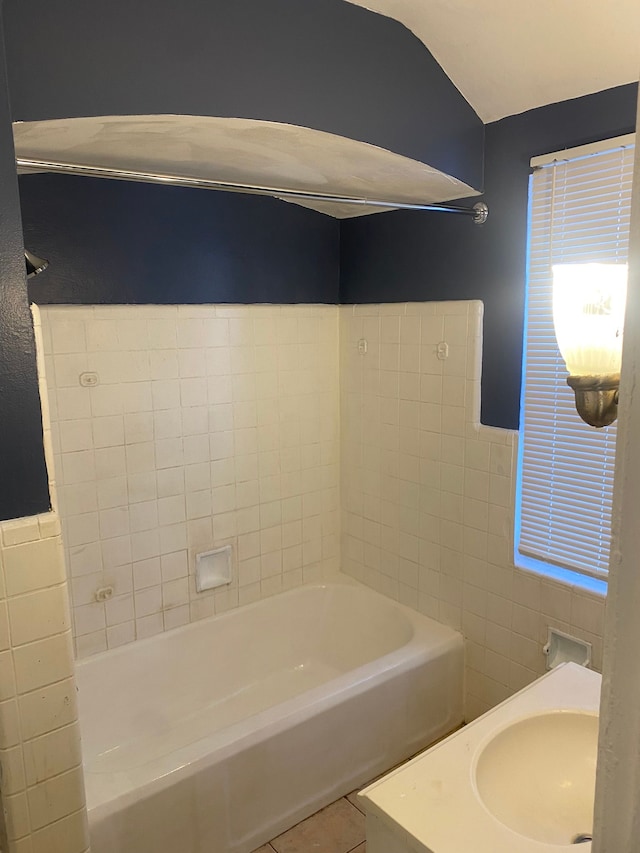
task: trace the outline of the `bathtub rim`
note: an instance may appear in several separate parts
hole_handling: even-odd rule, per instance
[[[366,592],[399,610],[406,616],[414,629],[416,619],[425,620],[446,631],[456,634],[460,632],[385,595],[346,574],[338,572],[324,580],[304,583],[245,604],[166,630],[158,632],[148,637],[133,641],[80,658],[76,658],[74,662],[75,671],[106,659],[113,659],[131,652],[131,648],[144,648],[159,642],[164,636],[179,637],[197,627],[232,618],[240,611],[248,613],[275,598],[293,597],[296,592],[305,589],[323,589],[335,586],[352,587]]]

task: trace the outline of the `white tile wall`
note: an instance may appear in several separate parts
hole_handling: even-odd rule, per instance
[[[69,604],[59,521],[53,512],[46,515],[0,523],[0,764],[2,768],[1,796],[6,834],[2,848],[12,853],[83,853],[88,850],[88,835],[77,711]]]
[[[79,657],[113,647],[252,601],[339,568],[339,466],[338,312],[333,306],[178,306],[42,307],[41,315],[58,496],[72,594],[74,634]],[[235,577],[231,586],[199,595],[194,589],[194,553],[232,543],[235,555]],[[97,387],[82,387],[79,377],[86,372],[98,374]],[[96,591],[112,586],[115,595],[106,602],[96,601]]]
[[[593,642],[595,667],[601,663],[603,599],[515,569],[512,558],[516,433],[479,425],[482,313],[479,301],[347,306],[64,307],[42,309],[52,433],[78,654],[83,655],[128,642],[232,607],[341,568],[384,593],[464,632],[466,638],[468,717],[477,715],[543,673],[542,645],[550,624]],[[197,596],[192,574],[194,552],[229,542],[236,547],[236,581],[228,588]],[[93,389],[79,386],[80,373],[98,372],[100,384]],[[96,602],[96,590],[112,585],[116,595],[106,603]],[[448,358],[437,359],[437,344],[447,342]],[[341,501],[339,486],[339,424],[341,433]],[[340,319],[340,375],[338,379],[338,315]]]
[[[472,719],[543,673],[545,660],[541,649],[551,625],[594,643],[594,667],[601,665],[604,602],[602,598],[516,569],[513,563],[513,527],[517,433],[483,426],[479,424],[482,316],[482,303],[472,301],[348,306],[341,307],[342,569],[387,595],[464,632],[466,645],[467,716]],[[448,344],[448,359],[437,359],[437,344]],[[366,354],[357,346],[366,340]]]

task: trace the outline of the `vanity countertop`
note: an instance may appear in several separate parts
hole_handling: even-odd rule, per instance
[[[598,714],[602,676],[570,662],[559,666],[498,706],[360,792],[360,801],[368,816],[371,827],[382,824],[385,837],[394,837],[394,849],[430,853],[460,853],[467,850],[476,853],[537,853],[576,850],[573,844],[537,840],[510,829],[485,807],[478,793],[476,766],[484,748],[497,735],[520,721],[548,713],[577,712],[589,715]],[[515,739],[512,749],[517,756],[519,742]],[[586,827],[576,827],[576,832],[585,831]]]

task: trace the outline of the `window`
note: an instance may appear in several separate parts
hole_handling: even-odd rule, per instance
[[[628,250],[634,139],[633,135],[533,159],[529,198],[529,238],[520,441],[516,517],[515,556],[517,565],[604,592],[608,570],[616,430],[614,425],[598,430],[586,425],[576,413],[573,393],[566,383],[567,372],[557,347],[553,324],[551,268],[553,264],[598,262],[626,263]]]

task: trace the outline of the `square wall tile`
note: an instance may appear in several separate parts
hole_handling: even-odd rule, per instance
[[[482,712],[536,677],[543,665],[539,633],[551,620],[584,637],[595,636],[601,645],[603,604],[513,567],[513,532],[516,434],[479,424],[482,341],[482,303],[463,301],[340,307],[341,483],[343,529],[340,546],[343,570],[375,589],[463,632],[467,642],[467,688],[469,715]],[[355,344],[363,337],[380,344],[378,362],[356,353]],[[383,521],[383,540],[377,539],[370,523]],[[406,551],[413,536],[417,539],[417,559]],[[413,515],[412,484],[417,488],[417,520]],[[416,575],[411,565],[417,565],[417,599],[413,592]],[[417,421],[414,401],[421,404]]]
[[[244,575],[256,585],[262,573],[267,580],[264,595],[283,583],[283,571],[296,572],[321,560],[323,533],[288,529],[287,560],[282,560],[282,519],[273,510],[283,499],[309,503],[325,487],[338,494],[339,425],[338,312],[336,306],[241,306],[113,306],[45,307],[40,311],[42,336],[50,350],[49,390],[56,403],[54,424],[62,475],[61,504],[69,572],[73,579],[73,620],[78,655],[85,655],[182,624],[193,613],[185,584],[188,577],[187,548],[207,549],[245,534],[257,534],[267,560],[262,572]],[[420,318],[404,319],[401,333],[407,370],[414,373],[419,349]],[[384,326],[384,343],[396,370],[400,352],[400,315],[389,314]],[[78,373],[90,368],[99,373],[101,385],[91,389],[77,389]],[[316,501],[313,513],[327,531],[335,508]],[[114,585],[115,597],[105,606],[95,604],[96,588]],[[7,574],[21,578],[10,594],[29,593],[29,585],[13,567],[17,554]],[[53,344],[67,328],[75,330],[71,349]],[[218,597],[218,608],[238,605],[238,594]],[[20,530],[10,544],[19,547],[31,534]],[[255,559],[243,551],[243,561]]]

